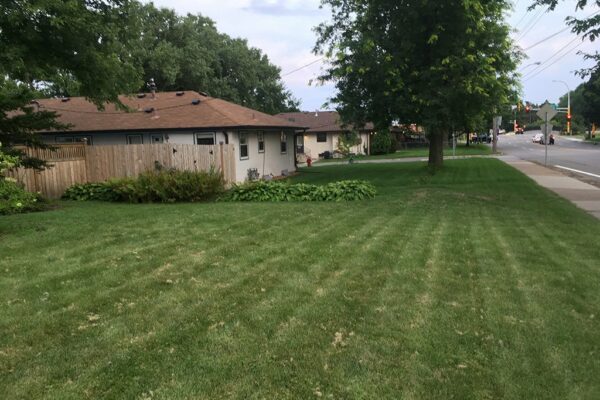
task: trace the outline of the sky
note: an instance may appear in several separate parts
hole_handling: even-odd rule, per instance
[[[313,28],[322,22],[327,21],[330,15],[329,10],[319,8],[320,0],[155,0],[154,5],[174,9],[178,14],[199,13],[214,20],[218,30],[231,36],[245,38],[251,46],[261,49],[269,58],[271,62],[281,68],[283,82],[296,98],[301,99],[301,109],[309,111],[323,109],[324,103],[336,93],[333,84],[319,85],[309,82],[316,78],[324,66],[321,60],[301,69],[297,69],[321,58],[312,52],[316,39]],[[523,76],[523,99],[537,103],[546,101],[555,102],[570,89],[574,90],[583,80],[573,73],[577,70],[593,65],[584,59],[577,51],[592,52],[598,49],[598,42],[581,41],[569,29],[527,51],[528,58],[523,61],[519,69]],[[526,11],[533,0],[513,0],[514,10],[506,14],[507,21],[515,30],[511,35],[523,50],[566,27],[565,20],[567,16],[585,17],[598,10],[589,6],[584,10],[575,10],[576,0],[564,0],[554,11],[547,13],[542,10]],[[567,84],[557,83],[552,80],[561,80]],[[542,62],[540,66],[530,64]]]

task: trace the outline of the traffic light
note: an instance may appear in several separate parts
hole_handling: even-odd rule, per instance
[[[567,114],[567,122],[569,122],[570,124],[571,120],[571,116],[572,118],[571,114]]]

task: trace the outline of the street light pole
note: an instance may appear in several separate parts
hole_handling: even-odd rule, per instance
[[[568,85],[565,81],[559,80],[553,80],[553,82],[562,83],[565,85],[568,91],[567,93],[568,97],[567,112],[567,132],[570,136],[571,132],[571,124],[568,118],[571,114],[570,99],[570,89]]]

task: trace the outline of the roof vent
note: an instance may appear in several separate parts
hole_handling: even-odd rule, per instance
[[[197,105],[201,103],[201,100],[199,99],[193,99],[191,103],[193,105]]]
[[[144,93],[139,93],[137,96],[137,98],[145,98],[146,96],[146,94]]]
[[[155,109],[152,107],[148,107],[150,108],[145,108],[144,111],[146,113],[150,113],[154,112]]]
[[[63,102],[67,102],[70,101],[70,98],[68,97],[64,97],[60,100]]]
[[[186,93],[183,91],[178,91],[177,93],[176,91],[176,96],[182,96]]]
[[[207,92],[199,91],[198,92],[199,94],[203,96],[208,97],[208,93]]]

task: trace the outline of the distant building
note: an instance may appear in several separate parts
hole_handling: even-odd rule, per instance
[[[298,156],[305,155],[315,159],[325,152],[333,153],[337,151],[338,142],[341,135],[349,133],[353,127],[342,126],[339,114],[334,111],[317,111],[313,112],[304,112],[282,113],[275,115],[278,117],[286,120],[291,123],[309,128],[302,134],[297,134],[296,139],[296,145]],[[370,144],[370,138],[374,129],[372,123],[368,123],[357,131],[361,139],[361,144],[353,147],[351,151],[356,154],[369,154]]]

